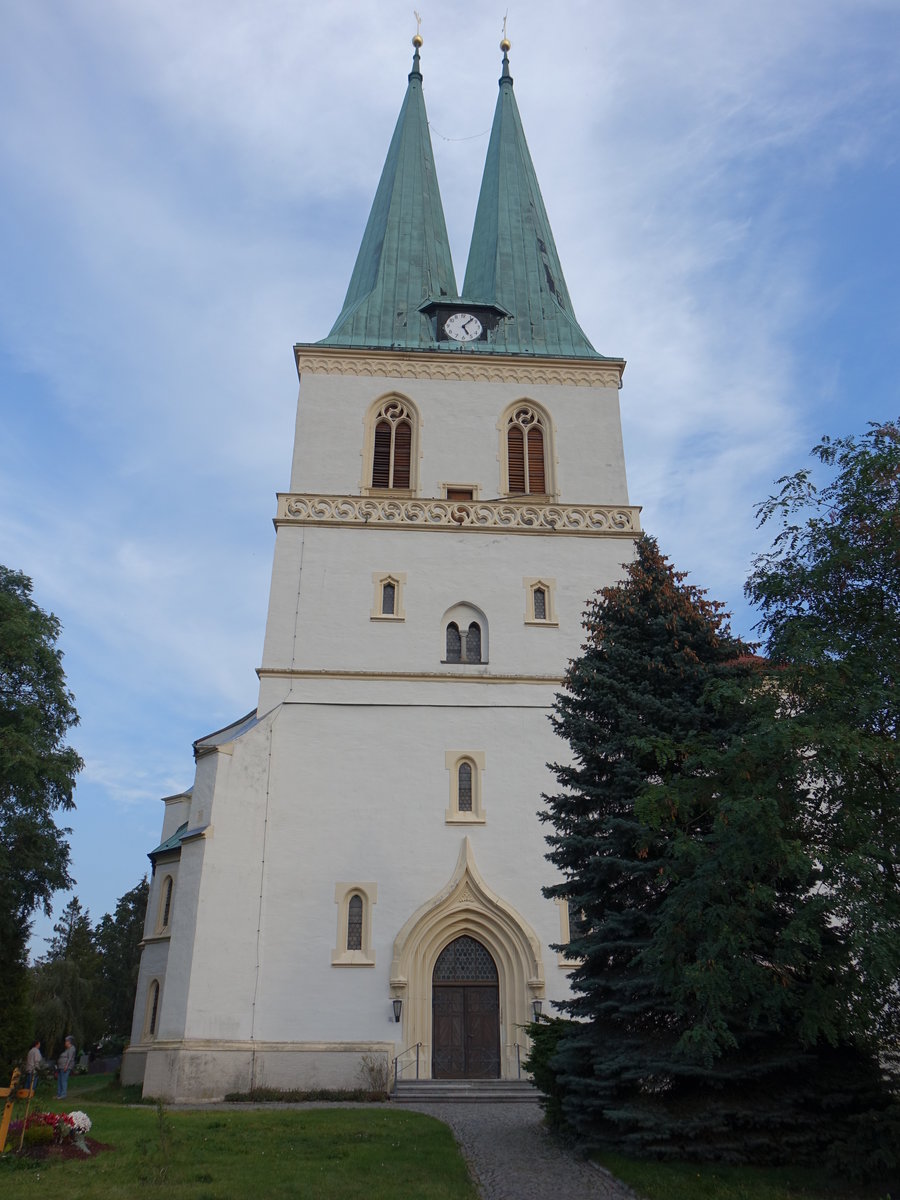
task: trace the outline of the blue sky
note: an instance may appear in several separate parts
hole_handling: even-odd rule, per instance
[[[274,493],[288,484],[297,387],[291,345],[324,337],[338,314],[406,82],[414,20],[406,4],[227,0],[0,0],[0,385],[4,433],[0,475],[0,560],[33,576],[37,601],[62,619],[66,671],[83,721],[72,737],[86,763],[71,820],[75,890],[96,921],[141,877],[161,826],[161,798],[191,784],[191,742],[254,706],[273,544]],[[749,635],[754,620],[741,595],[751,558],[769,542],[752,513],[780,474],[799,468],[821,433],[844,434],[898,414],[900,6],[895,0],[759,0],[752,6],[714,0],[509,3],[512,69],[520,109],[578,319],[599,351],[629,360],[621,399],[631,494],[667,554],[734,612],[736,629]],[[457,275],[461,283],[497,87],[501,15],[473,2],[421,3],[426,104]],[[36,952],[50,923],[36,921]]]

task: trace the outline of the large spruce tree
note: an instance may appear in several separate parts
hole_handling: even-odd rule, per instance
[[[550,1063],[556,1111],[583,1139],[642,1153],[767,1160],[808,1156],[824,1135],[822,1105],[835,1099],[833,1079],[860,1071],[868,1087],[871,1064],[837,1043],[827,966],[819,968],[830,934],[804,835],[805,782],[789,725],[779,724],[779,684],[749,647],[731,634],[721,608],[671,568],[652,539],[643,538],[622,584],[599,592],[587,610],[584,654],[571,664],[555,709],[554,726],[571,747],[572,761],[554,767],[562,791],[546,799],[549,857],[563,877],[544,893],[570,905],[575,933],[565,952],[573,959],[573,998],[564,1009],[575,1022],[553,1026]]]

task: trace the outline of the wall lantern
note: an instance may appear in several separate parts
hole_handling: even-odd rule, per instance
[[[537,1021],[541,1018],[542,1012],[542,1000],[539,998],[534,998],[532,1002],[534,1020]]]
[[[392,1000],[393,1014],[395,1023],[399,1023],[401,1019],[402,1004],[403,1002],[401,998],[393,998]]]

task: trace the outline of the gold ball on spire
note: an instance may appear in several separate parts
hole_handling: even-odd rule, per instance
[[[500,48],[504,53],[508,52],[511,48],[511,43],[508,38],[504,37],[500,43]]]
[[[417,49],[421,48],[423,44],[423,39],[418,33],[412,37],[412,45]]]

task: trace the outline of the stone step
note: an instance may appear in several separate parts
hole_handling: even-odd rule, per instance
[[[539,1093],[529,1080],[458,1080],[430,1079],[426,1080],[398,1080],[392,1099],[402,1102],[493,1103],[508,1103],[537,1102]]]

